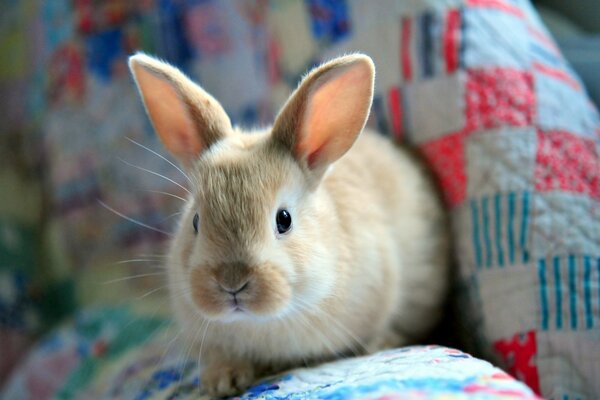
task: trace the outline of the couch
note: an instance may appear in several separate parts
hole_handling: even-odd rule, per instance
[[[183,181],[171,166],[151,151],[165,155],[145,116],[125,64],[126,56],[139,49],[155,54],[182,68],[224,104],[235,124],[266,125],[301,76],[311,65],[344,52],[362,51],[372,56],[378,68],[375,98],[369,124],[387,135],[415,146],[435,174],[451,217],[456,262],[455,281],[445,320],[429,343],[287,372],[256,384],[242,398],[517,398],[592,399],[600,396],[600,386],[594,377],[600,373],[600,291],[600,122],[584,86],[528,0],[431,0],[364,2],[351,0],[261,1],[62,1],[12,3],[3,11],[2,46],[7,57],[0,68],[0,86],[5,100],[0,152],[0,325],[2,398],[188,398],[202,393],[197,380],[202,368],[189,353],[170,317],[162,263],[168,232],[176,222]],[[154,229],[132,224],[131,217]]]

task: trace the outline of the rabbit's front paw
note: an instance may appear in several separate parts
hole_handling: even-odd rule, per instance
[[[255,378],[255,372],[252,366],[247,363],[242,362],[238,363],[216,363],[207,365],[203,372],[201,379],[202,388],[210,395],[219,397],[236,395],[241,393],[249,387],[253,382]]]

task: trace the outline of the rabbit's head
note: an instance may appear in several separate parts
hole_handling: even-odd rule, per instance
[[[371,58],[359,54],[342,57],[319,66],[306,76],[279,113],[272,128],[255,132],[243,132],[232,126],[223,108],[216,100],[174,67],[143,54],[130,57],[130,66],[152,124],[166,148],[179,160],[192,180],[191,191],[174,238],[168,270],[174,294],[179,300],[188,302],[207,318],[220,321],[251,320],[257,321],[283,317],[293,311],[312,307],[325,298],[334,295],[341,276],[349,271],[339,270],[337,261],[347,243],[340,243],[334,236],[344,231],[344,216],[336,214],[336,202],[344,200],[332,198],[326,187],[328,168],[349,150],[364,127],[372,101],[374,68]]]

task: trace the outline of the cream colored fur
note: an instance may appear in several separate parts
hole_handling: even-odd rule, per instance
[[[204,365],[202,385],[210,394],[227,395],[241,391],[261,375],[294,366],[416,342],[423,338],[439,318],[448,280],[448,251],[446,219],[436,192],[417,162],[405,151],[374,132],[361,132],[370,108],[374,73],[372,62],[366,56],[353,55],[330,61],[309,74],[282,110],[272,129],[247,133],[231,127],[220,106],[212,107],[213,98],[202,99],[203,93],[177,70],[145,55],[135,55],[129,62],[144,99],[159,97],[154,88],[172,85],[175,95],[168,100],[179,113],[175,118],[145,102],[149,113],[166,147],[180,158],[195,182],[171,247],[168,266],[173,309],[179,324]],[[276,211],[284,206],[292,214],[292,230],[280,236],[275,228]],[[240,288],[245,281],[249,285],[237,295],[243,311],[234,311],[230,296],[223,288]],[[200,220],[198,235],[193,232],[192,220],[197,212]],[[201,130],[217,126],[220,131],[212,130],[207,139]],[[178,126],[176,136],[171,136],[168,126]],[[193,108],[210,107],[201,112]]]

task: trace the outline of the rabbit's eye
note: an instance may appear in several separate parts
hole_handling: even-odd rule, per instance
[[[196,213],[193,218],[193,227],[196,234],[198,233],[198,227],[199,217],[198,213]]]
[[[281,234],[288,232],[291,228],[292,220],[290,213],[285,209],[279,209],[276,216],[276,223],[278,232]]]

